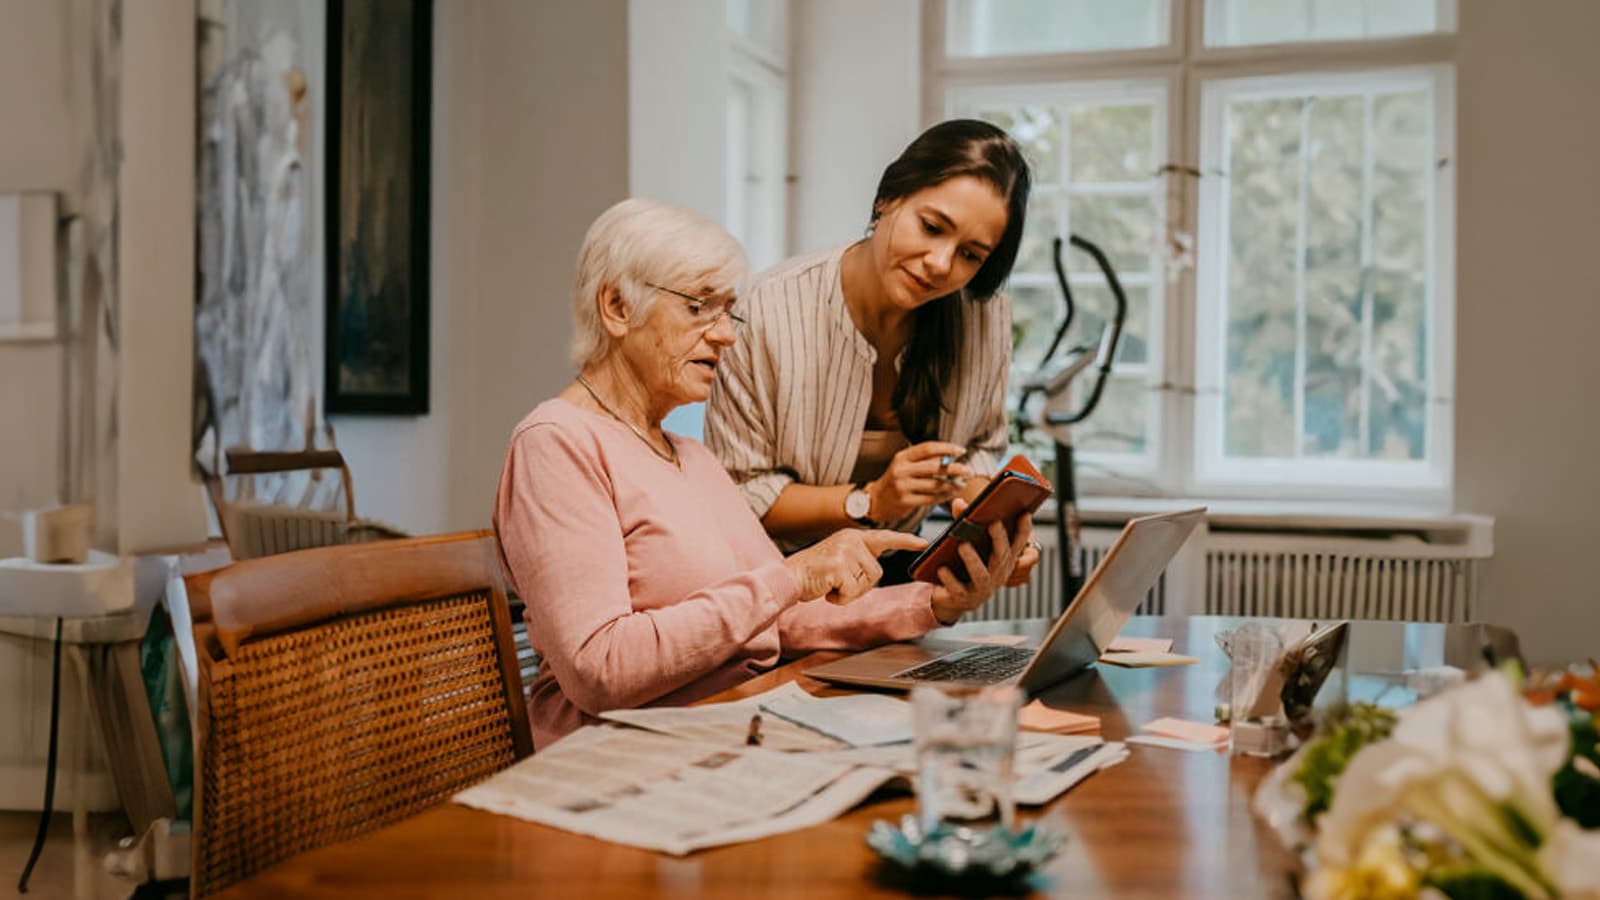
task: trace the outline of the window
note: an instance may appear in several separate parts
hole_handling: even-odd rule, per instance
[[[788,94],[787,0],[727,0],[728,69],[727,73],[725,226],[745,246],[753,270],[760,271],[782,260],[786,249],[786,190]]]
[[[752,272],[759,272],[781,261],[787,251],[787,236],[788,0],[726,0],[725,33],[723,226],[744,246]],[[704,404],[692,404],[672,410],[664,422],[666,429],[698,439],[703,439]]]
[[[977,87],[952,91],[952,112],[995,122],[1019,139],[1035,176],[1024,240],[1009,288],[1014,316],[1013,408],[1016,401],[1015,386],[1039,368],[1060,324],[1063,311],[1053,246],[1056,235],[1087,234],[1108,256],[1128,296],[1127,324],[1099,414],[1077,436],[1078,448],[1114,462],[1123,471],[1150,475],[1155,469],[1153,436],[1159,409],[1143,385],[1162,381],[1162,359],[1150,349],[1160,345],[1159,318],[1151,316],[1151,304],[1163,295],[1164,278],[1157,247],[1165,205],[1155,167],[1166,155],[1167,81],[1083,82],[1050,85]],[[1092,354],[1113,309],[1113,298],[1100,270],[1090,255],[1063,247],[1060,258],[1079,311],[1061,346]],[[1049,441],[1032,431],[1028,446],[1047,454]]]
[[[728,77],[726,121],[727,133],[727,165],[725,171],[725,226],[745,247],[753,271],[760,271],[780,261],[785,253],[785,167],[786,80],[783,75],[736,53]]]
[[[1036,0],[945,0],[928,32],[936,76],[928,87],[930,112],[993,120],[1020,140],[1036,175],[1023,249],[1010,285],[1014,314],[1013,386],[1039,369],[1063,311],[1050,248],[1057,237],[1083,236],[1105,250],[1129,297],[1126,329],[1100,406],[1073,434],[1083,490],[1122,494],[1443,500],[1449,486],[1452,370],[1452,5],[1441,0],[1143,0],[1113,5]],[[1093,348],[1113,306],[1104,280],[1088,254],[1064,249],[1062,259],[1079,313],[1061,348]],[[1050,440],[1034,430],[1025,447],[1048,461]],[[1081,394],[1091,380],[1087,372],[1073,386]]]
[[[56,336],[57,271],[56,256],[57,202],[55,194],[43,192],[0,193],[0,342],[53,340]]]

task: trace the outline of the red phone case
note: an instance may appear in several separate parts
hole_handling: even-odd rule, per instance
[[[1025,512],[1031,514],[1052,494],[1053,488],[1024,456],[1019,455],[1012,458],[971,505],[912,562],[909,568],[913,580],[939,584],[938,569],[948,566],[958,575],[966,571],[957,552],[961,542],[971,543],[981,558],[986,560],[992,548],[988,530],[993,521],[1010,522]],[[1006,477],[1008,471],[1025,477]]]

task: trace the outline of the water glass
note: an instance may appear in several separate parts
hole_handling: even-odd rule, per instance
[[[918,770],[917,787],[918,816],[923,833],[931,835],[944,829],[989,829],[997,826],[1015,832],[1012,778],[1021,690],[1011,685],[972,687],[922,685],[911,691]]]

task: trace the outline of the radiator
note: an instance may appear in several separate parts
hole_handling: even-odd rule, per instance
[[[1412,534],[1352,537],[1348,535],[1307,532],[1228,532],[1212,526],[1195,534],[1147,596],[1137,612],[1157,615],[1194,613],[1322,619],[1385,619],[1430,622],[1471,622],[1476,607],[1480,567],[1489,554],[1486,540],[1445,533],[1436,540]],[[1055,530],[1049,523],[1040,523],[1035,533],[1042,546],[1042,561],[1028,585],[1002,590],[971,618],[979,620],[1056,616],[1063,607]],[[1108,527],[1084,527],[1080,552],[1084,572],[1090,571],[1108,551],[1120,530]]]
[[[1035,529],[1035,536],[1041,546],[1041,559],[1029,584],[1000,590],[979,610],[967,616],[968,620],[982,621],[1021,618],[1054,617],[1063,609],[1068,598],[1062,596],[1059,552],[1053,523],[1038,522]],[[1081,545],[1078,549],[1081,572],[1088,574],[1097,565],[1109,550],[1119,533],[1119,529],[1086,527],[1081,531]],[[1137,610],[1137,614],[1164,615],[1168,610],[1167,595],[1168,573],[1164,572]]]

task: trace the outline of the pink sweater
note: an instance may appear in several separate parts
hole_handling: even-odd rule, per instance
[[[920,583],[875,589],[846,607],[799,596],[800,587],[729,475],[702,444],[674,434],[682,471],[657,455],[622,423],[556,398],[540,404],[513,430],[497,493],[494,522],[508,574],[525,603],[529,639],[544,661],[530,688],[529,708],[535,746],[544,747],[609,709],[689,703],[732,686],[778,663],[781,654],[819,649],[852,649],[916,637],[939,625],[929,605],[931,587]]]

